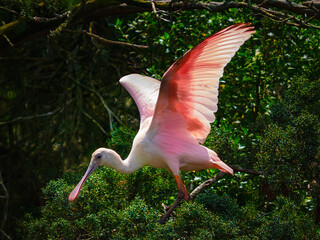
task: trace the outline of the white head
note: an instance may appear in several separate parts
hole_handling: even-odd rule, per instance
[[[105,166],[115,168],[119,165],[119,160],[121,160],[120,156],[114,151],[110,149],[104,148],[98,148],[92,155],[90,163],[86,172],[78,184],[70,194],[68,199],[71,201],[75,200],[79,194],[81,188],[86,179],[87,179],[94,170],[100,166]]]

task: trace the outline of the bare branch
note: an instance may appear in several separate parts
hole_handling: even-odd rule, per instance
[[[12,13],[16,15],[21,16],[21,13],[19,13],[13,10],[6,7],[0,6],[0,9],[2,9],[8,12]]]
[[[67,11],[67,12],[57,15],[55,15],[57,16],[52,18],[38,17],[36,16],[32,18],[35,22],[40,23],[45,23],[56,22],[57,20],[66,19],[70,17],[71,11]]]
[[[21,116],[14,119],[8,121],[0,122],[0,126],[9,124],[14,123],[18,121],[29,120],[36,118],[38,118],[50,116],[62,111],[63,111],[64,108],[72,102],[73,102],[74,99],[71,99],[66,103],[64,107],[61,107],[49,112],[40,114],[37,114],[29,116]]]
[[[120,45],[132,47],[143,48],[149,48],[148,46],[142,45],[133,44],[124,42],[118,41],[109,40],[92,33],[90,33],[84,30],[77,31],[73,30],[66,29],[62,32],[73,33],[86,35],[88,36],[96,39],[104,43],[109,44]]]
[[[5,185],[3,181],[2,175],[0,170],[0,184],[2,189],[4,193],[3,199],[4,197],[5,201],[3,209],[1,222],[0,229],[1,230],[5,229],[4,228],[5,223],[7,219],[8,208],[9,202],[9,195]]]
[[[1,36],[3,36],[12,48],[14,45],[10,40],[5,34],[1,34]]]
[[[216,182],[218,181],[226,175],[227,173],[220,171],[215,177],[205,181],[196,188],[194,189],[190,195],[190,200],[194,200],[197,195],[206,189],[210,187]],[[263,172],[261,171],[257,171],[249,169],[244,168],[236,165],[228,165],[236,172],[241,172],[251,174],[256,176],[263,175]]]
[[[1,229],[0,232],[9,240],[11,240],[11,237],[8,235]]]
[[[5,125],[17,122],[18,121],[26,120],[30,120],[36,118],[45,117],[50,116],[56,114],[56,113],[61,111],[64,108],[58,108],[54,110],[53,111],[41,114],[38,114],[30,116],[21,116],[14,119],[8,121],[0,122],[0,126],[3,125]]]
[[[302,4],[309,7],[310,8],[311,8],[315,7],[320,9],[320,1],[318,0],[310,0],[312,1],[308,1],[302,2]]]
[[[102,96],[98,91],[93,88],[91,88],[81,83],[72,77],[70,76],[68,76],[69,78],[75,82],[80,86],[92,92],[98,97],[101,102],[103,106],[106,110],[109,116],[109,124],[111,124],[110,128],[112,131],[112,115],[122,126],[123,124],[123,123],[113,112],[108,106],[106,102]]]
[[[80,107],[78,105],[78,107],[82,113],[96,125],[97,125],[98,128],[106,135],[107,135],[107,133],[105,129],[100,125],[102,124],[100,124],[89,114]]]
[[[155,0],[151,0],[152,9],[157,18],[159,18],[159,16],[156,9],[154,1]]]
[[[300,15],[305,14],[312,16],[316,14],[316,12],[308,7],[291,1],[285,0],[250,0],[254,3],[259,4],[260,8],[261,7],[269,8],[274,7],[278,9],[285,10],[289,12],[295,13]]]
[[[237,165],[228,165],[236,172],[241,172],[250,174],[258,176],[258,175],[262,175],[265,173],[262,171],[256,171],[251,169],[247,169],[239,166]]]
[[[252,5],[248,5],[248,8],[261,15],[273,20],[274,21],[287,24],[293,26],[298,27],[302,27],[320,29],[320,26],[313,25],[309,23],[312,20],[319,17],[319,13],[317,13],[305,21],[301,19],[299,19],[294,16],[287,13],[285,13],[261,7],[262,3],[258,6]]]
[[[194,200],[195,197],[200,193],[211,186],[213,184],[226,175],[227,173],[220,171],[215,177],[208,180],[207,180],[198,186],[198,187],[194,189],[190,195],[190,200]]]
[[[319,23],[310,24],[311,20],[320,19],[320,2],[315,0],[303,2],[302,4],[287,0],[262,0],[238,1],[208,2],[196,1],[146,0],[122,0],[106,1],[92,0],[83,2],[81,5],[77,5],[71,10],[52,18],[23,16],[21,13],[20,18],[10,23],[0,26],[0,35],[7,36],[0,40],[0,49],[5,49],[36,37],[44,36],[51,32],[55,33],[66,27],[70,27],[89,22],[109,16],[122,15],[132,13],[146,12],[154,11],[158,18],[163,20],[168,21],[160,16],[160,11],[176,11],[203,9],[213,12],[219,12],[231,9],[236,9],[247,8],[272,20],[297,27],[312,28],[319,29]],[[108,44],[119,44],[133,47],[148,48],[144,46],[108,40],[94,34],[83,31],[77,32],[97,39]],[[12,12],[12,14],[20,14],[3,6],[2,8],[7,11]]]
[[[154,0],[151,0],[152,10],[155,15],[157,19],[167,22],[169,22],[171,21],[160,16],[159,12],[156,8],[156,5]],[[165,13],[165,11],[159,10],[163,13]]]
[[[109,128],[110,128],[112,132],[113,130],[113,124],[112,117],[113,115],[116,116],[110,108],[109,108],[101,94],[95,89],[93,83],[91,82],[92,89],[94,92],[98,97],[104,107],[107,111],[109,118]],[[121,122],[119,118],[118,121],[120,121]]]

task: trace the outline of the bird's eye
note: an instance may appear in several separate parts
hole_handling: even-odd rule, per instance
[[[97,159],[101,159],[102,155],[101,154],[97,154],[96,157]]]

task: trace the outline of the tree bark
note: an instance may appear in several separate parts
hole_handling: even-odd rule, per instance
[[[309,27],[320,28],[320,26],[310,24],[311,19],[320,19],[320,11],[316,4],[310,3],[299,4],[286,0],[257,0],[238,2],[234,1],[216,2],[186,1],[156,0],[90,0],[77,5],[71,10],[59,15],[55,18],[37,17],[21,16],[16,20],[6,24],[0,27],[0,50],[8,49],[26,41],[45,36],[52,31],[58,32],[65,27],[69,27],[75,25],[89,22],[103,17],[141,12],[152,11],[155,7],[162,10],[186,10],[205,9],[214,12],[224,11],[233,8],[246,8],[257,14],[273,19],[275,21],[281,21],[287,24],[299,27]],[[8,12],[12,12],[12,10],[1,7],[2,10],[6,9]]]

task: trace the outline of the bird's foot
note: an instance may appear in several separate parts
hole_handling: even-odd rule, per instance
[[[181,200],[185,199],[185,194],[183,192],[179,192],[177,199],[175,201],[172,205],[161,218],[159,222],[160,224],[164,224],[166,220],[170,215],[171,213],[172,215],[173,211],[177,205],[178,205]],[[188,201],[190,199],[190,195],[188,193],[188,199],[187,197]],[[163,205],[167,208],[164,204]]]

